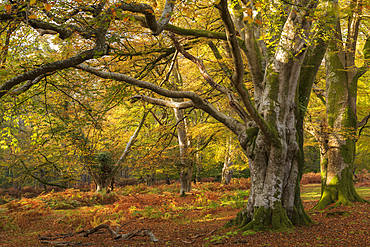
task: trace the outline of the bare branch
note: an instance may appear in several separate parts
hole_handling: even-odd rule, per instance
[[[364,118],[363,119],[363,120],[358,123],[357,126],[359,128],[360,128],[358,135],[358,139],[360,137],[363,130],[366,126],[368,122],[368,121],[370,118],[370,114]]]
[[[30,176],[39,182],[45,185],[54,186],[66,189],[67,187],[63,185],[53,183],[45,181],[44,179],[37,176],[33,174],[31,170],[27,167],[23,160],[20,160],[20,162],[26,171],[26,174]]]
[[[188,59],[197,65],[199,70],[201,74],[208,84],[212,86],[213,88],[226,95],[229,101],[230,106],[234,109],[241,118],[242,120],[246,121],[249,117],[248,115],[236,99],[233,93],[230,89],[226,88],[219,84],[215,82],[212,78],[208,73],[202,60],[192,55],[183,49],[183,48],[179,43],[177,39],[172,35],[171,37],[176,47],[184,56],[184,57]]]
[[[50,31],[53,31],[55,35],[56,34],[58,33],[60,38],[63,39],[65,39],[69,37],[73,34],[73,31],[71,27],[63,25],[64,26],[61,26],[43,21],[35,19],[29,19],[28,22],[30,26],[34,28],[40,32],[40,34],[50,34]],[[48,32],[45,31],[48,30]]]

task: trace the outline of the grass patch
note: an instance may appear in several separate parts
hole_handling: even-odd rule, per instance
[[[356,188],[357,193],[362,197],[364,198],[366,197],[370,197],[370,187],[358,187],[360,188]]]
[[[307,184],[309,185],[305,185],[301,186],[301,196],[302,200],[307,201],[315,200],[319,200],[321,196],[321,185],[319,184]],[[357,192],[362,198],[366,198],[370,197],[370,187],[358,187],[360,188],[355,188]]]

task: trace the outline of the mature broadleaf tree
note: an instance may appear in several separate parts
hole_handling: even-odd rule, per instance
[[[4,23],[16,20],[39,31],[40,34],[56,34],[67,43],[82,47],[65,59],[45,63],[30,68],[3,81],[0,86],[0,97],[4,100],[9,99],[14,91],[25,92],[35,84],[39,76],[48,76],[53,72],[73,67],[104,79],[120,81],[142,89],[140,99],[150,103],[180,109],[192,107],[204,111],[231,130],[248,156],[251,172],[252,184],[248,204],[232,223],[247,229],[259,230],[268,228],[279,229],[309,223],[310,219],[304,212],[299,193],[299,182],[303,168],[302,133],[302,124],[305,106],[308,101],[316,66],[321,63],[323,48],[319,41],[314,42],[316,29],[322,29],[318,23],[320,18],[330,15],[317,1],[309,0],[284,1],[272,3],[264,1],[234,1],[220,0],[213,3],[201,2],[194,4],[190,2],[175,5],[176,1],[168,0],[162,6],[163,11],[157,22],[155,9],[144,3],[129,3],[118,1],[111,3],[102,0],[97,4],[82,4],[77,1],[57,2],[50,10],[41,3],[30,5],[25,1],[23,6],[18,3],[9,5],[0,15],[0,21]],[[158,59],[154,66],[159,66],[158,61],[172,54],[177,49],[182,55],[182,59],[194,63],[203,82],[197,87],[176,90],[169,84],[162,84],[155,76],[135,74],[127,69],[109,65],[109,58],[124,56],[129,57],[151,53],[158,53]],[[225,56],[226,66],[223,76],[213,72],[212,64],[205,64],[203,60],[189,52],[189,47],[195,50],[206,49],[196,42],[200,38],[214,39],[219,43],[227,42],[225,50],[231,56]],[[235,114],[230,114],[215,103],[221,98],[226,99]],[[155,35],[159,43],[150,47],[146,46]],[[193,14],[188,20],[182,11],[188,8]],[[124,34],[131,29],[138,30],[130,38]],[[200,16],[205,11],[209,19],[201,21]],[[143,45],[145,52],[130,47]],[[153,66],[148,66],[146,70],[151,70]],[[330,5],[331,1],[322,3]],[[185,100],[168,100],[168,98]],[[180,40],[179,36],[186,38]],[[135,69],[136,63],[131,69]]]
[[[357,116],[357,102],[358,80],[367,72],[369,64],[369,60],[370,38],[366,40],[363,53],[365,62],[362,67],[357,68],[355,63],[357,43],[364,5],[363,0],[350,1],[350,10],[346,19],[347,25],[346,32],[342,32],[341,22],[339,8],[337,4],[333,10],[334,14],[332,20],[332,33],[334,34],[329,41],[327,52],[325,56],[326,72],[326,100],[325,100],[327,116],[323,125],[325,129],[320,137],[321,143],[321,152],[322,156],[321,161],[322,187],[321,199],[315,207],[321,209],[332,203],[345,204],[357,201],[363,201],[357,193],[354,187],[353,177],[354,165],[356,150],[356,142],[358,138],[358,128],[367,123],[367,117],[362,121],[358,123]]]

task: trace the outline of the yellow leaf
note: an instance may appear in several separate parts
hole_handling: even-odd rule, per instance
[[[46,11],[50,11],[52,6],[50,5],[52,4],[46,3],[45,2],[44,7]]]
[[[28,4],[32,5],[36,4],[36,0],[30,0],[30,3]]]
[[[29,15],[28,18],[31,19],[36,19],[38,17],[36,15],[32,14],[33,15]]]

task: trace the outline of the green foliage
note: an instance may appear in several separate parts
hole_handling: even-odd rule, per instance
[[[256,234],[257,232],[253,230],[245,230],[247,231],[243,231],[242,234],[243,236],[247,236]]]
[[[153,219],[164,218],[169,218],[169,214],[167,213],[168,214],[162,212],[158,209],[151,206],[147,206],[143,208],[145,209],[139,210],[135,208],[137,207],[132,207],[129,209],[132,215],[135,216],[141,216],[145,218]]]
[[[244,208],[248,200],[249,194],[249,190],[237,190],[231,195],[225,195],[222,197],[221,198],[221,205],[224,206],[230,206],[233,208]]]
[[[225,234],[226,235],[213,235],[210,237],[205,238],[206,241],[207,239],[210,243],[215,244],[219,244],[223,243],[223,241],[229,238],[230,238],[230,236]]]

